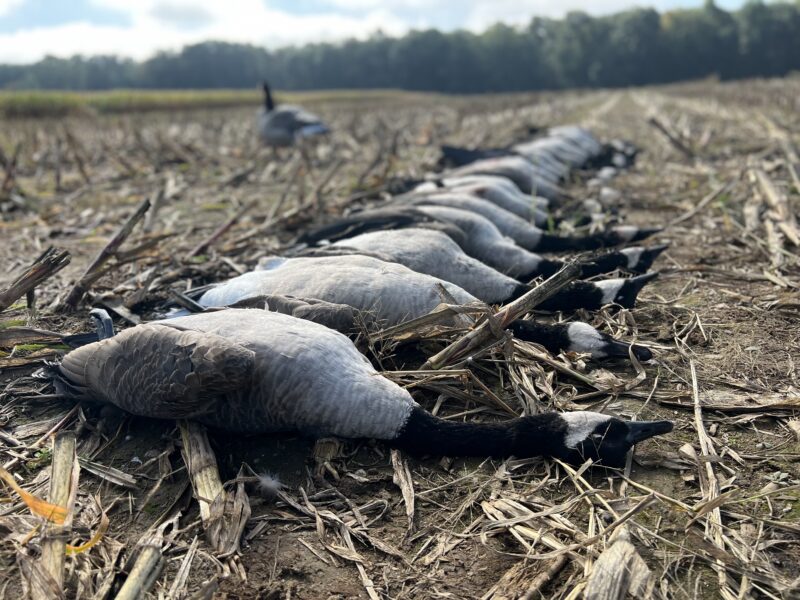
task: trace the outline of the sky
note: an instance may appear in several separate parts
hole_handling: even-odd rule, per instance
[[[651,6],[659,10],[702,5],[702,0],[598,0],[587,6],[577,0],[0,0],[0,63],[28,64],[48,55],[59,56],[113,54],[144,60],[160,50],[176,50],[187,44],[210,40],[249,43],[272,48],[315,42],[367,37],[378,30],[390,35],[400,35],[411,29],[435,27],[446,31],[461,28],[480,32],[495,23],[522,24],[534,16],[560,17],[570,10],[584,10],[592,14],[607,14],[638,5]],[[728,9],[738,8],[742,0],[717,0],[717,6]]]

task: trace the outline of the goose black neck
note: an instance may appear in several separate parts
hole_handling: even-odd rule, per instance
[[[272,111],[275,107],[275,106],[269,85],[264,81],[263,86],[265,101],[265,107],[266,111]]]
[[[392,446],[416,456],[430,455],[476,457],[506,457],[514,455],[519,457],[544,456],[559,454],[563,444],[563,433],[549,430],[555,423],[555,413],[516,419],[498,423],[466,423],[446,420],[436,417],[419,407],[414,407],[408,421],[399,436],[389,442]],[[536,429],[539,435],[529,435],[531,429]]]
[[[541,303],[538,308],[550,311],[569,311],[584,308],[590,310],[599,309],[602,305],[603,293],[601,289],[591,282],[579,281],[574,281],[560,291]]]
[[[548,278],[563,268],[565,263],[563,261],[557,260],[545,259],[543,258],[537,265],[535,269],[517,278],[519,280],[523,282],[529,282],[538,277]]]
[[[592,250],[604,247],[606,243],[604,239],[601,235],[573,236],[559,236],[548,234],[543,234],[536,247],[536,251],[554,251],[577,250]]]
[[[618,268],[627,266],[627,257],[619,252],[608,252],[599,256],[592,258],[590,262],[585,263],[581,265],[581,277],[587,278],[611,272]]]

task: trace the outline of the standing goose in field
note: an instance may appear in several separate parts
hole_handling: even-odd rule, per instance
[[[276,313],[254,310],[228,310],[136,326],[114,336],[67,353],[60,365],[49,368],[58,391],[69,397],[111,403],[135,415],[169,419],[194,419],[220,429],[242,433],[299,432],[318,437],[331,435],[347,438],[375,438],[415,455],[553,457],[578,464],[590,459],[610,467],[623,466],[628,451],[636,443],[673,430],[670,421],[625,422],[617,418],[593,412],[549,413],[492,423],[467,423],[437,418],[420,407],[406,390],[381,376],[345,336],[317,324]]]
[[[203,307],[221,307],[237,305],[248,299],[260,300],[262,296],[279,295],[303,300],[310,299],[334,305],[346,305],[369,315],[370,323],[393,326],[429,313],[446,300],[443,289],[459,304],[477,303],[479,299],[451,282],[412,270],[401,264],[385,261],[377,253],[373,256],[350,254],[288,258],[271,257],[262,263],[262,269],[243,274],[220,284],[205,292],[197,301]],[[589,353],[596,358],[627,355],[628,346],[598,332],[601,340],[561,332],[556,335],[554,329],[542,328],[533,322],[523,331],[517,332],[520,339],[537,343],[549,348]],[[607,288],[598,284],[574,281],[569,287],[550,299],[548,306],[563,304],[566,311],[585,300],[593,308],[599,307],[598,302],[608,296]],[[331,307],[322,306],[301,311],[317,311],[315,321],[338,328],[342,318],[341,311],[330,313]],[[509,299],[529,291],[529,286],[512,281],[515,285]],[[642,361],[650,358],[649,349],[636,347],[635,353]],[[622,286],[616,293],[621,299],[628,293],[628,287]]]
[[[289,105],[276,106],[273,99],[269,85],[265,81],[263,85],[264,97],[264,107],[260,115],[258,124],[260,137],[265,144],[274,147],[287,147],[306,139],[326,134],[330,132],[329,128],[323,123],[319,117],[300,107]]]
[[[484,302],[492,304],[508,302],[519,296],[521,289],[527,291],[527,286],[520,288],[520,284],[532,280],[531,276],[521,282],[466,254],[456,242],[443,232],[429,229],[412,227],[398,230],[374,231],[338,241],[315,252],[319,256],[335,250],[338,256],[348,251],[371,254],[384,260],[400,263],[414,271],[436,277],[457,285]],[[660,246],[649,249],[634,247],[599,256],[592,262],[582,265],[582,277],[590,277],[620,268],[640,273],[648,270],[654,260],[667,246]],[[534,268],[537,276],[550,276],[565,266],[565,262],[538,257],[540,261]],[[557,305],[562,299],[557,294],[552,302]]]

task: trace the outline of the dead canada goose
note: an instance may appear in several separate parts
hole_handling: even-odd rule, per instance
[[[539,168],[526,158],[514,155],[482,159],[446,172],[441,176],[448,177],[458,177],[472,175],[495,175],[508,178],[525,194],[535,194],[551,200],[557,200],[565,196],[564,192],[552,179],[550,175]]]
[[[589,459],[611,467],[623,466],[628,450],[636,443],[673,430],[671,421],[625,422],[612,416],[588,412],[541,414],[498,423],[466,423],[437,418],[420,407],[406,390],[379,375],[346,337],[320,325],[284,315],[258,310],[227,310],[137,326],[66,354],[61,364],[51,369],[58,390],[69,397],[112,403],[126,411],[146,417],[194,419],[224,430],[247,433],[298,431],[314,436],[331,435],[348,438],[376,438],[410,453],[461,456],[551,456],[577,464]]]
[[[244,274],[222,283],[205,292],[197,302],[204,307],[220,307],[237,305],[249,299],[259,302],[262,296],[279,295],[303,300],[311,299],[333,305],[346,305],[369,315],[370,322],[377,325],[392,326],[423,316],[451,298],[460,304],[476,303],[479,299],[451,282],[414,271],[400,264],[384,261],[374,256],[345,255],[289,258],[272,257],[264,263],[264,269]],[[592,309],[616,300],[629,307],[629,286],[617,284],[634,280],[610,280],[611,284],[583,282],[574,282],[541,306],[546,310],[573,310],[576,303],[586,302]],[[523,331],[517,331],[519,338],[553,348],[589,353],[596,358],[621,355],[618,341],[598,332],[603,341],[602,347],[587,338],[558,332],[553,342],[554,330],[532,323]],[[348,317],[337,310],[324,306],[315,308],[301,308],[316,313],[314,320],[339,329]],[[528,286],[515,282],[517,295],[527,292]],[[640,355],[638,347],[635,351],[641,360],[649,360],[649,352],[645,348]],[[609,297],[609,289],[617,293]],[[630,302],[636,301],[634,293]]]
[[[443,232],[429,229],[411,227],[406,229],[370,232],[341,240],[317,250],[313,249],[303,252],[307,256],[326,256],[332,251],[339,255],[345,254],[349,251],[371,255],[381,259],[402,264],[416,272],[433,276],[455,284],[486,303],[502,303],[512,300],[528,288],[519,286],[539,276],[550,277],[567,263],[532,255],[527,268],[532,269],[520,280],[508,276],[465,253],[456,242]],[[654,260],[667,246],[658,246],[650,249],[633,247],[617,252],[606,253],[583,265],[582,277],[591,277],[621,268],[640,273],[648,270]],[[556,305],[559,301],[557,295],[553,300]]]

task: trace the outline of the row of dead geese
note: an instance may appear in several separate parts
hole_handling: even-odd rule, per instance
[[[622,226],[585,236],[557,236],[542,229],[563,194],[558,185],[571,169],[610,163],[614,169],[628,165],[633,153],[626,145],[605,146],[580,127],[564,127],[514,148],[482,151],[444,148],[444,158],[458,166],[426,182],[413,182],[378,208],[368,208],[302,234],[292,251],[262,260],[257,269],[214,286],[196,299],[202,307],[232,307],[143,324],[115,334],[106,313],[93,311],[100,340],[73,350],[50,372],[60,393],[70,397],[108,402],[132,413],[151,417],[195,419],[221,429],[251,433],[298,431],[315,436],[379,439],[415,455],[555,457],[578,464],[590,458],[607,466],[620,466],[634,443],[673,429],[669,421],[629,422],[594,412],[546,413],[498,423],[457,422],[433,416],[418,405],[408,391],[380,375],[346,335],[354,333],[358,317],[377,327],[396,325],[429,313],[443,302],[443,289],[455,303],[504,303],[529,291],[531,279],[555,273],[564,263],[538,255],[537,251],[588,250],[640,241],[656,231]],[[575,282],[539,307],[551,310],[595,309],[610,303],[632,308],[639,290],[656,275],[645,273],[665,246],[633,247],[604,253],[583,268],[586,277],[621,269],[640,274],[631,278]],[[648,348],[622,343],[582,322],[550,324],[525,319],[513,325],[514,336],[540,344],[552,352],[587,352],[593,359],[628,356],[629,349],[640,361],[652,358]],[[309,127],[315,116],[304,113],[304,119],[278,119],[273,130],[282,122]],[[265,87],[265,115],[279,111]],[[301,135],[287,131],[281,144],[311,134],[308,128]],[[243,304],[270,309],[235,308]]]

